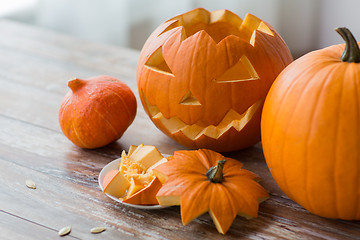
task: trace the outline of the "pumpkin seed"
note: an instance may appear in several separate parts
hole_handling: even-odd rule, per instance
[[[70,233],[71,231],[71,227],[69,226],[67,226],[59,230],[58,235],[60,236],[64,236]]]
[[[91,229],[90,232],[94,234],[99,233],[100,233],[106,230],[106,227],[95,227]]]
[[[25,181],[25,183],[27,187],[32,189],[36,189],[36,185],[34,181],[33,183],[33,181],[28,179],[28,180]]]

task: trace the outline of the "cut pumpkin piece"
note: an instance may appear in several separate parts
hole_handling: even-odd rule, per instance
[[[132,153],[136,150],[138,146],[134,145],[131,145],[128,152],[128,156],[130,157]]]
[[[118,198],[122,197],[126,192],[130,185],[130,183],[127,179],[120,171],[116,170],[110,170],[105,176],[103,180],[103,191],[108,194],[114,196]]]
[[[135,178],[131,178],[130,185],[129,189],[128,187],[126,198],[128,198],[132,196],[132,195],[145,187],[142,183],[136,180],[133,179]]]
[[[117,185],[110,189],[112,193],[108,193],[119,198],[124,202],[127,203],[143,205],[153,205],[158,204],[156,197],[156,195],[161,186],[161,182],[157,179],[152,170],[154,168],[167,161],[167,158],[163,157],[156,147],[142,144],[138,146],[131,145],[127,155],[123,150],[120,160],[119,170],[114,170],[113,175],[120,174],[124,180],[119,181],[119,183],[124,182],[124,186],[119,186]]]
[[[154,174],[152,172],[153,169],[163,163],[167,162],[169,160],[166,158],[162,158],[162,159],[154,164],[145,171],[148,173]]]
[[[153,165],[159,161],[164,158],[155,146],[145,145],[144,145],[138,150],[139,149],[134,150],[133,154],[131,154],[131,159],[145,167],[145,171],[146,170]],[[139,145],[138,149],[140,147]]]
[[[145,145],[143,144],[138,145],[140,146],[131,145],[129,149],[128,156],[129,157],[133,154],[135,154]]]
[[[155,177],[153,177],[152,181],[144,188],[143,188],[137,192],[132,194],[131,196],[123,200],[124,203],[127,203],[141,205],[155,205],[159,204],[156,198],[156,195],[158,191],[161,187],[162,185],[160,181]]]

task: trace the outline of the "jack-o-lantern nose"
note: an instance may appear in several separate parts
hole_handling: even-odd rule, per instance
[[[201,104],[194,96],[191,92],[190,89],[184,96],[181,101],[180,104],[185,105],[201,105]]]
[[[243,55],[236,64],[214,80],[215,82],[222,83],[239,82],[246,81],[259,80],[259,77],[256,71],[248,58],[244,55]]]

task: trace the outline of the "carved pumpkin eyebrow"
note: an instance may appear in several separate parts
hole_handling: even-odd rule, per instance
[[[156,72],[162,73],[167,75],[174,76],[174,75],[169,67],[166,62],[163,56],[162,51],[162,47],[159,47],[148,59],[145,64],[145,68],[146,67]]]
[[[271,36],[274,36],[273,32],[270,29],[267,25],[262,22],[261,22],[255,31],[254,30],[249,41],[252,46],[255,46],[255,41],[257,32],[256,30],[260,31],[267,34]]]
[[[249,60],[244,54],[237,63],[226,71],[220,76],[213,80],[214,82],[221,83],[238,82],[247,81],[258,80],[259,78],[258,74]]]

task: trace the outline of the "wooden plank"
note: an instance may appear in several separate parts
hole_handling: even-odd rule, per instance
[[[43,173],[20,166],[9,161],[0,159],[0,168],[8,174],[0,176],[0,184],[5,186],[0,191],[0,200],[2,208],[6,211],[25,219],[30,219],[39,224],[47,226],[54,229],[58,229],[62,226],[70,225],[74,228],[73,236],[83,239],[89,238],[88,231],[90,227],[101,225],[107,225],[110,229],[100,235],[106,237],[126,237],[154,239],[166,238],[171,239],[174,234],[181,234],[184,239],[186,232],[182,227],[179,215],[178,208],[158,211],[156,220],[154,220],[153,211],[139,210],[121,206],[115,203],[101,192],[98,187],[89,188],[76,183],[71,182],[73,177],[69,174],[62,179],[58,177],[52,177],[47,173]],[[26,179],[32,179],[37,185],[37,189],[27,189],[24,183]],[[178,233],[174,233],[174,229],[179,229]],[[216,231],[212,225],[212,232]]]
[[[61,132],[58,120],[58,112],[63,96],[46,91],[32,86],[23,85],[15,82],[4,81],[0,80],[1,87],[0,90],[0,112],[2,115],[14,118],[50,129]]]
[[[163,239],[173,239],[174,235],[182,239],[194,239],[199,238],[216,239],[220,236],[216,232],[207,213],[183,228],[181,224],[178,208],[172,208],[154,211],[145,211],[123,207],[106,198],[94,185],[92,189],[71,181],[74,177],[53,177],[46,174],[19,166],[7,161],[0,161],[0,168],[6,172],[6,186],[0,190],[1,204],[8,211],[27,219],[33,219],[39,224],[43,224],[55,229],[62,225],[69,223],[82,234],[73,236],[84,238],[87,234],[88,225],[95,226],[100,224],[120,229],[127,234],[139,237],[139,228],[152,236],[157,236],[161,231]],[[276,237],[281,236],[288,239],[294,239],[307,237],[312,238],[322,236],[327,236],[336,239],[350,239],[360,233],[359,229],[345,221],[326,220],[308,213],[295,204],[285,199],[277,197],[273,197],[261,205],[259,218],[248,221],[238,217],[229,232],[223,239],[231,239],[237,236],[249,237],[250,239]],[[24,182],[29,178],[37,183],[37,190],[26,189]],[[5,185],[4,176],[0,180],[0,184]],[[192,236],[186,236],[191,231]],[[344,232],[338,232],[341,228]],[[73,215],[78,217],[73,219]]]
[[[62,35],[6,21],[0,21],[0,28],[10,40],[0,39],[0,51],[5,51],[5,55],[0,55],[1,62],[0,67],[0,80],[2,87],[0,91],[0,111],[4,115],[51,129],[60,131],[57,116],[59,106],[64,95],[68,90],[66,82],[70,74],[66,73],[68,68],[73,72],[79,72],[86,77],[101,74],[98,65],[106,65],[111,69],[120,69],[116,66],[123,66],[132,72],[131,77],[123,79],[132,89],[137,98],[138,106],[137,116],[133,124],[143,126],[139,128],[130,127],[122,138],[123,142],[128,142],[132,144],[149,144],[153,142],[130,136],[142,136],[145,130],[151,133],[149,138],[158,140],[165,150],[170,146],[170,150],[183,148],[162,134],[149,120],[142,108],[138,95],[134,74],[136,67],[138,52],[136,51],[89,43],[84,44],[82,40],[73,39]],[[121,78],[125,75],[120,70],[115,76]],[[43,49],[39,54],[32,49]],[[81,54],[76,57],[69,57],[73,54]],[[6,45],[1,45],[1,41],[5,41]],[[57,54],[49,54],[54,51]],[[97,59],[94,63],[93,57]],[[84,65],[87,61],[91,62]],[[65,73],[59,75],[56,73]],[[71,44],[75,43],[76,47]],[[129,135],[130,139],[126,139]]]
[[[105,222],[102,216],[108,213],[102,211],[101,207],[93,206],[92,202],[100,200],[90,196],[102,194],[97,189],[91,190],[80,185],[44,174],[15,164],[7,161],[0,160],[1,169],[7,172],[0,177],[0,182],[3,187],[0,189],[1,203],[3,211],[9,212],[24,219],[31,219],[31,221],[48,228],[58,230],[52,234],[55,238],[57,235],[57,231],[65,226],[70,226],[73,228],[71,235],[80,239],[88,239],[93,236],[90,232],[90,228],[98,226],[107,226],[109,229],[100,236],[112,238],[116,237],[123,238],[130,235],[123,233]],[[32,179],[36,184],[38,189],[28,189],[24,184],[26,179]],[[94,218],[95,214],[101,218]]]
[[[99,171],[106,163],[114,158],[118,157],[122,149],[128,149],[115,144],[112,154],[107,149],[103,152],[108,155],[101,161],[101,165],[94,165],[99,162],[93,161],[86,169],[82,164],[88,164],[89,158],[98,159],[95,153],[99,153],[99,151],[95,151],[90,154],[90,151],[84,151],[72,146],[70,142],[58,131],[55,131],[41,127],[44,123],[38,123],[39,126],[31,124],[30,122],[35,120],[29,118],[25,118],[18,122],[10,118],[3,117],[0,121],[1,126],[5,126],[0,134],[1,142],[8,145],[2,149],[6,149],[9,146],[13,146],[19,149],[24,149],[38,155],[51,159],[56,162],[67,160],[68,164],[73,168],[75,173],[72,179],[79,184],[83,184],[89,181],[96,184],[96,175],[93,170]],[[241,152],[243,156],[238,153],[233,153],[229,156],[239,159],[245,163],[245,167],[258,173],[264,179],[272,179],[267,170],[266,172],[266,166],[263,161],[262,153],[260,147],[254,147]],[[281,195],[281,191],[270,189],[277,186],[267,180],[262,182],[269,192],[276,195]],[[59,166],[55,169],[49,168],[51,162],[44,161],[45,165],[43,166],[47,172],[60,172],[63,166]],[[22,109],[17,107],[19,111],[12,117],[21,117],[20,113],[26,110],[26,106]],[[36,94],[31,95],[36,99],[36,95],[42,97],[41,90],[36,89]],[[42,119],[47,115],[42,114],[41,112],[49,114],[49,111],[43,111],[38,113]],[[31,163],[32,168],[39,167],[40,163],[32,162]],[[26,86],[24,92],[32,92]],[[35,143],[42,148],[37,148],[32,145]],[[153,143],[154,140],[150,138],[149,141]],[[75,156],[82,156],[79,158],[72,158]],[[13,134],[19,130],[18,129],[22,130],[16,134]],[[27,98],[30,102],[32,97]],[[23,86],[15,87],[21,89]],[[135,135],[136,136],[141,136],[141,134]],[[83,178],[87,176],[90,178]],[[30,124],[26,124],[28,121]]]
[[[55,131],[60,133],[61,132],[58,120],[58,112],[63,96],[60,94],[55,94],[39,88],[22,84],[21,83],[4,81],[0,80],[1,87],[0,90],[0,114],[9,118],[23,121]],[[138,145],[142,143],[147,144],[153,144],[159,147],[161,151],[166,154],[172,154],[175,149],[185,149],[166,136],[154,126],[142,108],[140,101],[138,99],[138,106],[137,115],[133,123],[128,129],[117,143],[123,145],[123,149],[128,149],[131,144]],[[16,129],[11,130],[8,127],[2,131],[16,131]],[[67,141],[62,134],[60,137]],[[11,125],[11,122],[10,122],[3,126]],[[46,135],[44,139],[46,142]]]
[[[135,71],[138,57],[138,51],[120,48],[107,45],[96,44],[82,40],[73,38],[60,34],[5,20],[0,20],[0,30],[4,36],[0,40],[0,80],[14,83],[18,82],[24,85],[33,86],[43,89],[52,93],[58,93],[63,97],[68,90],[67,85],[67,81],[71,78],[75,77],[86,78],[99,75],[111,75],[116,77],[127,83],[133,89],[133,93],[137,94],[135,75]],[[62,97],[58,103],[57,109],[59,107]],[[6,87],[1,88],[6,91]]]
[[[4,81],[15,82],[21,83],[26,85],[35,86],[42,89],[45,89],[51,92],[65,94],[67,91],[66,85],[68,80],[74,77],[85,78],[104,74],[103,72],[95,69],[91,69],[75,65],[76,64],[63,61],[59,61],[54,59],[41,57],[27,53],[27,54],[14,47],[13,48],[0,45],[0,79]]]
[[[57,238],[57,230],[46,227],[30,221],[14,215],[0,210],[0,229],[1,233],[0,235],[2,240],[22,240],[37,239],[48,240]],[[70,235],[62,238],[63,239],[80,239]]]
[[[5,20],[0,20],[0,30],[3,36],[0,40],[0,49],[11,49],[17,52],[22,52],[23,57],[40,58],[53,62],[53,65],[59,65],[65,69],[72,68],[72,65],[89,69],[93,69],[110,74],[120,75],[134,78],[136,73],[132,70],[136,68],[138,52],[139,51],[107,45],[89,42],[84,40],[74,38],[57,33],[27,25]],[[30,62],[17,62],[20,66]]]
[[[15,198],[21,193],[13,191],[25,182],[25,178],[31,178],[45,190],[39,193],[29,191],[40,195],[25,197],[40,206],[46,205],[52,202],[61,202],[62,211],[72,211],[69,215],[83,215],[83,218],[96,219],[102,219],[107,223],[135,235],[135,229],[140,228],[149,233],[157,235],[161,233],[168,239],[172,239],[172,234],[193,239],[203,237],[210,239],[215,239],[219,236],[214,228],[208,213],[183,228],[181,224],[178,208],[165,209],[154,212],[125,208],[109,199],[101,193],[97,185],[97,174],[105,163],[110,160],[112,156],[105,156],[96,151],[83,151],[77,148],[70,147],[67,151],[63,150],[70,146],[66,141],[61,149],[62,142],[50,141],[46,147],[42,140],[46,134],[49,139],[56,139],[53,135],[61,135],[59,133],[28,124],[24,122],[15,123],[25,134],[15,137],[22,140],[22,142],[10,140],[13,144],[4,143],[5,138],[1,139],[0,152],[2,153],[0,167],[3,171],[17,177],[5,179],[2,185],[10,185],[1,191],[14,193],[6,198],[0,196],[0,201],[11,202],[10,199]],[[282,236],[293,240],[298,236],[306,237],[327,236],[337,238],[350,239],[360,233],[359,223],[355,222],[329,220],[318,217],[309,213],[293,202],[284,198],[272,196],[272,198],[261,205],[259,218],[248,221],[238,217],[226,237],[230,239],[239,236],[254,238],[265,238],[271,236],[275,237]],[[22,214],[16,209],[35,208],[24,202],[17,202],[6,211],[18,214]],[[31,212],[21,216],[43,224],[45,220],[36,217],[41,213]],[[50,206],[46,206],[44,214],[48,216],[56,216],[56,214],[49,210]],[[35,137],[27,142],[27,136],[28,132],[30,128]],[[17,121],[4,119],[0,118],[0,125]],[[84,207],[91,210],[91,214],[77,209]],[[20,172],[30,174],[20,178]],[[40,149],[34,146],[43,146],[49,149]],[[192,236],[186,236],[188,232],[192,232]],[[7,138],[15,138],[8,135]],[[130,231],[130,225],[134,226]],[[13,187],[10,183],[15,182]],[[46,183],[44,187],[41,183]],[[72,200],[76,198],[76,203]],[[128,227],[122,229],[124,225]]]
[[[129,74],[120,70],[116,72],[106,71],[101,69],[97,69],[97,65],[105,65],[108,63],[107,58],[103,58],[102,61],[93,66],[83,66],[84,61],[76,60],[69,61],[68,59],[73,57],[61,58],[52,58],[48,56],[41,56],[37,55],[17,49],[16,46],[2,46],[0,40],[0,79],[13,82],[18,82],[24,84],[38,87],[55,93],[59,93],[63,95],[68,91],[67,84],[68,80],[75,77],[84,78],[101,75],[112,75],[127,83],[129,85],[136,88],[136,84],[135,75],[128,76]],[[71,56],[74,53],[68,50],[62,50]],[[120,66],[125,64],[122,62],[116,62]],[[131,65],[131,69],[135,69],[137,65]],[[121,56],[121,51],[117,53]],[[90,55],[88,58],[92,59]]]

